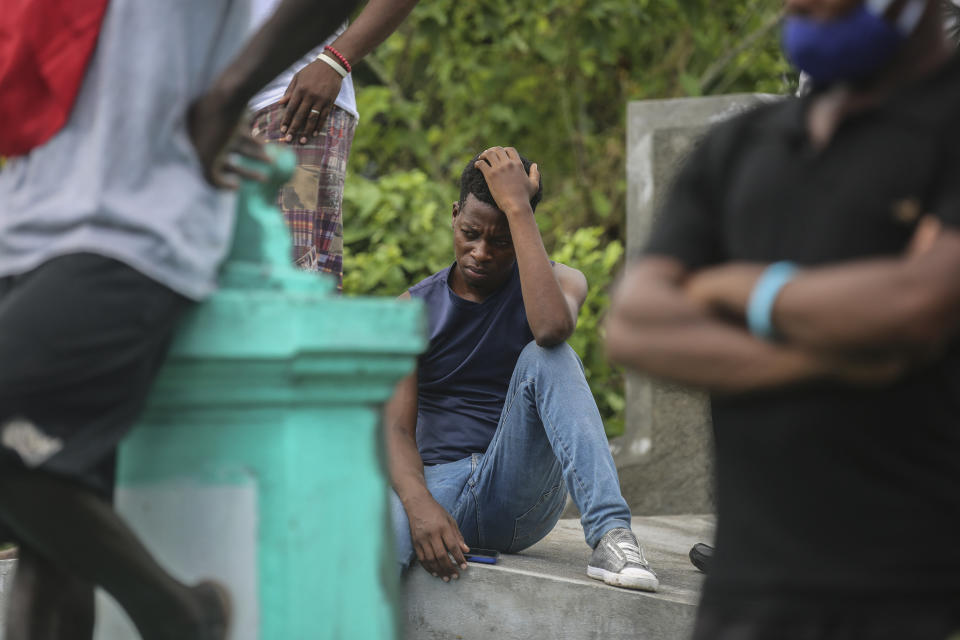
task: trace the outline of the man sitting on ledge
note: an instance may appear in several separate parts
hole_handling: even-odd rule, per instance
[[[461,175],[460,201],[453,205],[452,221],[455,261],[452,266],[419,282],[400,297],[422,299],[428,310],[430,344],[415,373],[400,383],[386,410],[396,548],[402,569],[416,556],[425,570],[447,582],[467,566],[464,555],[472,545],[514,554],[538,542],[553,529],[564,507],[568,489],[579,509],[587,543],[594,549],[587,570],[589,576],[616,586],[653,591],[659,585],[632,530],[630,510],[622,496],[600,416],[576,354],[564,341],[572,334],[588,289],[586,279],[578,270],[549,261],[533,213],[541,197],[539,170],[512,148],[493,147],[471,160]]]

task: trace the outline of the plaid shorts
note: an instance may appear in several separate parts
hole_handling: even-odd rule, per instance
[[[347,163],[356,125],[356,118],[335,105],[327,118],[325,130],[318,137],[311,137],[306,144],[292,143],[288,145],[297,154],[298,166],[291,181],[283,186],[278,195],[278,203],[292,236],[294,264],[305,270],[329,273],[337,279],[338,290],[342,289],[343,236],[342,219],[342,198]],[[283,105],[273,104],[255,113],[252,125],[254,135],[269,142],[284,144],[280,127],[284,109]]]

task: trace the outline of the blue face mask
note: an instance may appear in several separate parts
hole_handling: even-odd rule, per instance
[[[926,0],[913,0],[905,5],[895,23],[882,17],[894,0],[866,0],[861,6],[841,18],[828,21],[819,21],[809,18],[789,16],[785,19],[783,30],[783,49],[788,59],[799,69],[809,74],[815,85],[821,86],[840,82],[864,79],[881,69],[892,57],[915,28],[924,12]]]

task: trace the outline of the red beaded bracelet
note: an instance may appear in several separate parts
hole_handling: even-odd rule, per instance
[[[353,70],[349,62],[340,52],[330,45],[326,45],[324,48],[325,51],[328,51],[335,56],[349,73]]]

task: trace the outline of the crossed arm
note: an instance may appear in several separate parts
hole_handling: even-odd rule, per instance
[[[793,347],[772,344],[755,338],[742,328],[723,320],[686,294],[683,286],[689,275],[680,261],[663,257],[650,257],[628,267],[613,297],[607,321],[607,353],[613,361],[641,370],[656,376],[715,391],[732,392],[778,386],[814,378],[825,372],[824,364],[810,353]]]
[[[774,308],[774,322],[785,340],[775,344],[753,338],[741,323],[754,284],[766,265],[734,263],[690,274],[680,262],[665,257],[648,257],[628,269],[615,294],[608,320],[607,350],[612,360],[670,379],[716,391],[745,391],[791,384],[816,379],[833,379],[855,384],[883,383],[895,377],[912,364],[935,353],[960,329],[960,231],[938,228],[934,237],[922,241],[923,246],[900,257],[859,261],[805,270],[783,288]]]

